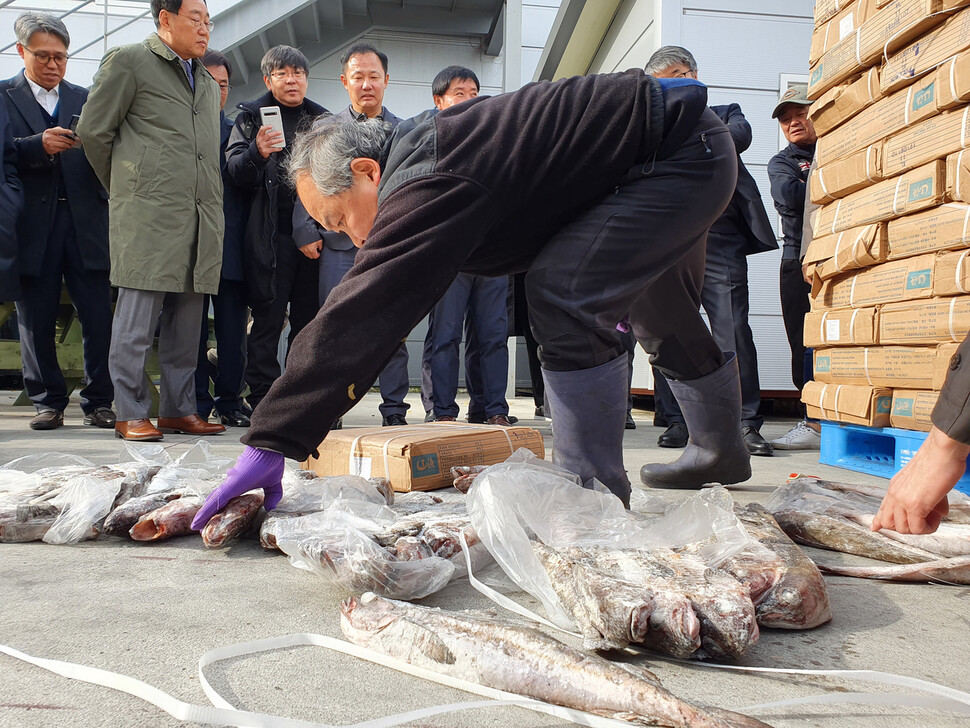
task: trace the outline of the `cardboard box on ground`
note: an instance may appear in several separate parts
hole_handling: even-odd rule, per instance
[[[502,462],[520,447],[530,450],[539,458],[545,457],[542,433],[527,427],[478,426],[455,423],[429,423],[397,427],[359,428],[331,431],[318,448],[318,457],[310,457],[302,466],[321,475],[355,474],[364,477],[382,476],[390,480],[395,491],[431,490],[452,486],[451,467],[462,465],[489,465]]]

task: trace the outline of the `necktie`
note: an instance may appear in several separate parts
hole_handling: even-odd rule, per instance
[[[183,60],[182,63],[186,71],[188,78],[189,83],[192,90],[194,93],[194,78],[192,70],[192,61]]]

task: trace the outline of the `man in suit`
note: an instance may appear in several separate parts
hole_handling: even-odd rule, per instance
[[[476,419],[493,425],[512,426],[505,394],[508,372],[508,277],[491,277],[462,272],[444,293],[429,315],[429,326],[425,344],[425,362],[429,368],[430,390],[434,419],[438,421],[457,421],[458,407],[455,401],[458,384],[459,347],[462,339],[463,325],[467,333],[465,344],[465,374],[472,400],[469,409],[469,421]],[[432,83],[433,101],[436,109],[444,109],[479,96],[480,82],[473,70],[460,66],[449,66],[437,74]]]
[[[110,194],[110,223],[111,281],[120,289],[114,314],[110,366],[117,399],[116,436],[129,440],[160,441],[164,433],[210,435],[225,431],[224,425],[202,421],[196,410],[194,382],[204,294],[216,294],[220,277],[224,223],[219,156],[219,87],[199,61],[207,49],[211,24],[207,7],[202,0],[150,0],[156,30],[141,43],[112,47],[102,60],[77,130],[89,161]],[[151,400],[145,369],[157,327],[161,378],[158,427],[149,420]]]
[[[70,124],[73,116],[80,114],[89,92],[64,80],[70,37],[64,22],[49,13],[24,12],[16,20],[17,51],[24,61],[24,71],[0,84],[0,93],[10,119],[18,173],[25,187],[25,207],[17,223],[18,257],[21,291],[16,301],[18,316],[25,388],[38,414],[29,422],[33,430],[53,430],[63,425],[69,394],[57,360],[55,344],[56,320],[64,281],[82,326],[85,384],[80,393],[85,424],[105,428],[115,427],[115,415],[111,408],[114,393],[108,366],[112,314],[109,269],[107,196],[92,169]]]
[[[737,355],[742,395],[741,428],[745,445],[751,455],[772,456],[772,447],[758,432],[765,419],[758,414],[760,403],[760,387],[756,349],[748,320],[749,302],[746,256],[777,249],[778,245],[755,181],[742,162],[740,154],[751,145],[752,131],[739,105],[733,104],[710,107],[730,130],[738,156],[738,181],[729,206],[710,228],[707,238],[704,273],[700,291],[700,300],[707,315],[713,337],[723,351],[734,351]],[[655,369],[655,391],[658,407],[670,426],[657,443],[663,447],[686,447],[690,434],[685,415],[662,372]],[[697,78],[697,65],[692,53],[678,46],[666,46],[657,50],[646,64],[646,71],[659,78]],[[668,466],[648,465],[646,476],[651,479],[676,479],[682,466],[672,464]]]
[[[383,99],[389,80],[387,56],[372,45],[357,42],[341,56],[342,71],[341,80],[350,98],[350,105],[334,116],[335,120],[362,120],[378,118],[396,128],[401,120],[383,106]],[[331,292],[354,264],[357,249],[346,234],[325,232],[307,213],[302,204],[298,201],[294,210],[294,239],[304,255],[311,259],[320,259],[319,284],[319,302],[321,306]],[[403,340],[381,373],[378,381],[383,403],[379,406],[383,426],[407,425],[406,414],[409,406],[405,401],[409,383],[407,345]],[[342,428],[342,419],[333,422],[333,429]]]
[[[225,151],[234,123],[220,110],[220,163],[223,181],[223,207],[226,224],[223,246],[223,256],[218,295],[204,297],[203,319],[195,381],[197,409],[200,418],[208,420],[214,408],[223,426],[248,427],[250,422],[242,401],[246,355],[246,329],[248,320],[243,273],[241,236],[247,213],[243,200],[232,184],[227,171]],[[227,57],[218,51],[208,50],[201,61],[220,87],[221,110],[225,105],[230,87],[232,69]],[[208,359],[208,312],[211,299],[217,355],[216,362]],[[208,390],[212,380],[214,397]]]
[[[17,251],[16,222],[23,205],[23,194],[22,185],[16,173],[16,153],[5,104],[0,103],[0,153],[2,157],[2,174],[0,174],[0,301],[13,301],[21,296],[19,270],[17,266]]]

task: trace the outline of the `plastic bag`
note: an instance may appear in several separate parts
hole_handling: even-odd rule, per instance
[[[51,503],[61,511],[42,539],[49,544],[71,544],[87,538],[95,538],[98,534],[93,525],[107,516],[121,488],[121,481],[117,479],[105,481],[87,475],[72,480]]]
[[[564,609],[530,543],[534,537],[556,550],[572,546],[627,548],[675,547],[703,542],[697,551],[712,566],[744,547],[751,540],[733,512],[733,500],[724,488],[712,488],[666,508],[663,515],[648,517],[626,510],[616,496],[581,487],[576,476],[532,455],[519,452],[504,463],[492,466],[476,478],[467,496],[467,504],[472,526],[493,557],[512,580],[542,603],[551,619],[562,627],[571,628],[573,621],[569,613]]]
[[[370,481],[361,477],[350,475],[315,477],[307,477],[308,471],[299,471],[287,470],[282,478],[283,496],[274,510],[280,513],[310,513],[324,510],[331,503],[338,500],[365,501],[381,506],[388,505],[387,497]]]

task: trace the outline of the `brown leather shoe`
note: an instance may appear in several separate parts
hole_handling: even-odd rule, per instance
[[[114,429],[116,437],[132,441],[158,441],[163,439],[163,433],[156,429],[149,419],[135,419],[127,421],[116,421]]]
[[[220,424],[206,422],[195,413],[187,416],[178,418],[158,417],[158,429],[164,433],[199,435],[211,435],[224,432],[227,428]]]
[[[497,414],[492,416],[487,419],[487,424],[503,426],[507,427],[511,427],[512,425],[507,416],[503,414]]]

